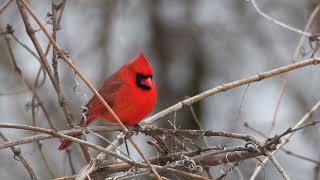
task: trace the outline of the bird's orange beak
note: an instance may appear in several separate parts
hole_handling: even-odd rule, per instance
[[[142,80],[141,83],[142,84],[149,87],[152,87],[152,80],[149,76],[148,78]]]

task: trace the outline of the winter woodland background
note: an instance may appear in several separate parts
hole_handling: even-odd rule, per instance
[[[240,0],[186,0],[131,0],[97,0],[91,1],[67,0],[61,23],[61,29],[57,33],[57,40],[64,50],[68,51],[71,58],[87,78],[98,88],[106,77],[122,65],[142,52],[150,59],[156,72],[155,77],[159,90],[160,96],[155,113],[179,101],[213,87],[298,61],[309,58],[311,49],[307,38],[297,58],[293,60],[293,55],[301,35],[279,26],[259,15],[250,1]],[[204,129],[245,133],[261,138],[258,134],[244,126],[245,122],[258,131],[267,134],[270,129],[283,78],[289,78],[271,135],[282,132],[291,127],[319,100],[319,80],[320,70],[318,66],[310,66],[282,75],[273,77],[206,98],[192,106]],[[28,109],[31,99],[31,93],[26,91],[18,75],[13,69],[4,39],[0,39],[0,123],[32,124],[32,114]],[[256,2],[263,11],[272,17],[298,29],[303,29],[311,13],[319,2],[312,0],[258,0]],[[320,158],[319,126],[313,126],[295,134],[285,148],[316,161]],[[292,179],[317,179],[315,168],[320,164],[298,158],[279,151],[275,156]],[[84,98],[73,91],[74,82],[74,72],[60,60],[59,67],[61,86],[77,119],[81,117],[80,104],[84,104]],[[38,92],[58,130],[67,129],[65,118],[58,103],[56,94],[48,78]],[[56,177],[70,175],[70,169],[67,162],[65,153],[57,150],[59,143],[57,139],[41,141],[43,150]],[[13,27],[15,35],[23,42],[34,50],[34,46],[26,33],[16,2],[14,1],[0,14],[0,24],[3,29],[8,23]],[[0,149],[0,173],[2,179],[29,179],[23,166],[12,158],[12,152],[8,149]],[[13,40],[11,40],[18,63],[28,81],[33,82],[36,76],[39,65],[32,55]],[[37,145],[33,143],[19,146],[41,179],[52,178],[41,160]],[[177,124],[182,129],[193,129],[197,127],[189,108],[184,108],[176,113]],[[48,12],[51,12],[51,2],[30,0],[29,3],[44,23]],[[280,175],[272,164],[268,161],[257,179],[281,179]],[[238,167],[245,179],[249,179],[258,161],[253,160],[242,161]],[[71,155],[76,172],[86,163],[78,146],[74,144]],[[32,135],[32,132],[9,129],[0,130],[12,140]],[[145,143],[146,136],[140,135],[134,138],[149,156],[154,155],[153,148]],[[209,145],[238,145],[233,140],[222,138],[209,138]],[[49,128],[42,112],[37,108],[37,126]],[[170,128],[168,121],[173,119],[173,113],[160,120],[157,126]],[[79,80],[80,84],[77,90],[92,96],[92,92]],[[42,32],[36,33],[44,49],[48,41]],[[319,25],[319,17],[317,15],[309,32],[317,32]],[[89,135],[89,141],[104,144],[99,138]],[[210,169],[217,174],[226,167],[220,166]],[[236,171],[227,176],[231,179],[239,179]],[[116,134],[104,133],[106,137],[114,138]],[[319,112],[312,116],[317,121]],[[0,0],[0,5],[7,1]],[[51,30],[50,24],[45,26]],[[92,149],[93,155],[98,153]],[[140,155],[133,154],[136,159]],[[104,121],[97,124],[106,124]],[[35,22],[31,21],[35,28]]]

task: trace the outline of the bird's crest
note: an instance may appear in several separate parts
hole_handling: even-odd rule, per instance
[[[138,56],[129,63],[129,67],[134,71],[138,73],[140,73],[144,75],[153,75],[153,69],[149,61],[144,55],[143,53],[140,53]]]

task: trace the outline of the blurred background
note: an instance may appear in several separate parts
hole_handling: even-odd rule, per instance
[[[91,1],[67,0],[61,23],[61,29],[57,34],[57,39],[62,48],[69,52],[71,58],[89,80],[98,88],[102,85],[104,79],[122,65],[135,57],[142,51],[149,58],[156,72],[155,77],[160,95],[155,113],[166,108],[187,97],[195,95],[205,90],[261,72],[292,63],[294,52],[300,38],[299,34],[289,31],[268,21],[258,14],[250,2],[243,0],[204,0],[198,1],[186,0],[138,0],[134,1],[124,0],[97,0]],[[193,108],[201,123],[202,127],[206,129],[247,133],[262,138],[244,126],[244,121],[259,131],[267,134],[271,126],[273,112],[277,102],[283,75],[214,95],[195,104]],[[289,79],[277,118],[276,126],[270,135],[282,132],[296,123],[319,99],[319,81],[320,70],[318,66],[309,66],[286,75]],[[31,112],[26,106],[31,100],[31,92],[17,93],[25,90],[20,78],[14,70],[3,37],[0,41],[0,123],[32,124]],[[261,9],[269,15],[296,28],[303,29],[312,11],[319,2],[314,0],[256,0]],[[296,133],[285,147],[289,150],[318,161],[320,144],[318,125]],[[281,151],[276,156],[292,179],[318,179],[315,170],[317,164],[288,155]],[[47,79],[38,92],[56,127],[61,130],[67,128],[66,121],[51,82]],[[59,61],[59,71],[62,88],[77,119],[81,117],[80,104],[85,104],[84,98],[73,91],[74,82],[74,74],[63,61]],[[33,45],[26,33],[16,2],[12,2],[0,16],[0,23],[2,28],[9,24],[13,27],[15,35],[23,42],[34,50]],[[65,154],[57,150],[59,140],[47,140],[41,142],[55,175],[60,176],[70,173]],[[22,165],[13,159],[10,149],[0,149],[0,174],[3,179],[29,179]],[[40,64],[24,49],[12,40],[15,54],[25,76],[30,82],[34,81]],[[23,152],[42,179],[51,178],[41,160],[35,144],[20,145]],[[182,129],[193,129],[197,127],[189,108],[185,108],[177,112],[177,124]],[[44,22],[47,13],[51,11],[51,1],[28,1]],[[268,162],[257,179],[280,179],[279,174],[273,165]],[[248,179],[255,168],[256,160],[246,160],[239,167],[243,174],[244,179]],[[77,171],[85,164],[78,147],[74,146],[72,152],[72,160]],[[11,139],[17,139],[33,134],[30,132],[8,129],[0,130]],[[221,144],[231,146],[243,144],[222,138],[209,138],[209,145]],[[309,42],[305,41],[303,51],[295,61],[306,59],[310,56]],[[37,124],[42,127],[49,127],[41,110],[37,108]],[[145,143],[146,136],[143,135],[137,138],[149,155],[154,155],[153,148]],[[158,125],[162,127],[170,127],[168,120],[173,120],[173,113],[160,120]],[[36,33],[44,49],[48,42],[42,32]],[[78,91],[85,92],[90,98],[92,94],[80,80]],[[316,32],[319,26],[319,19],[317,16],[311,31]],[[219,172],[225,167],[214,167],[212,171]],[[229,179],[238,179],[237,173],[232,173]],[[100,141],[91,135],[89,139],[94,142]],[[312,117],[317,121],[318,113]],[[0,5],[6,1],[0,0]],[[46,27],[51,30],[51,24]]]

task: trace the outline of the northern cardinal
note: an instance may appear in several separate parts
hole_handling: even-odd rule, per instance
[[[156,104],[158,94],[156,85],[153,79],[153,69],[147,58],[141,53],[139,56],[128,63],[123,65],[120,69],[106,79],[102,87],[99,91],[100,94],[112,109],[122,122],[124,125],[136,125],[145,117],[152,112]],[[116,122],[109,112],[95,95],[86,106],[88,109],[86,115],[87,119],[85,123],[83,118],[79,125],[83,127],[89,125],[96,120],[103,119],[113,122]],[[68,147],[72,142],[68,140],[64,140],[59,147],[59,151]],[[78,134],[72,136],[76,137],[82,136]]]

